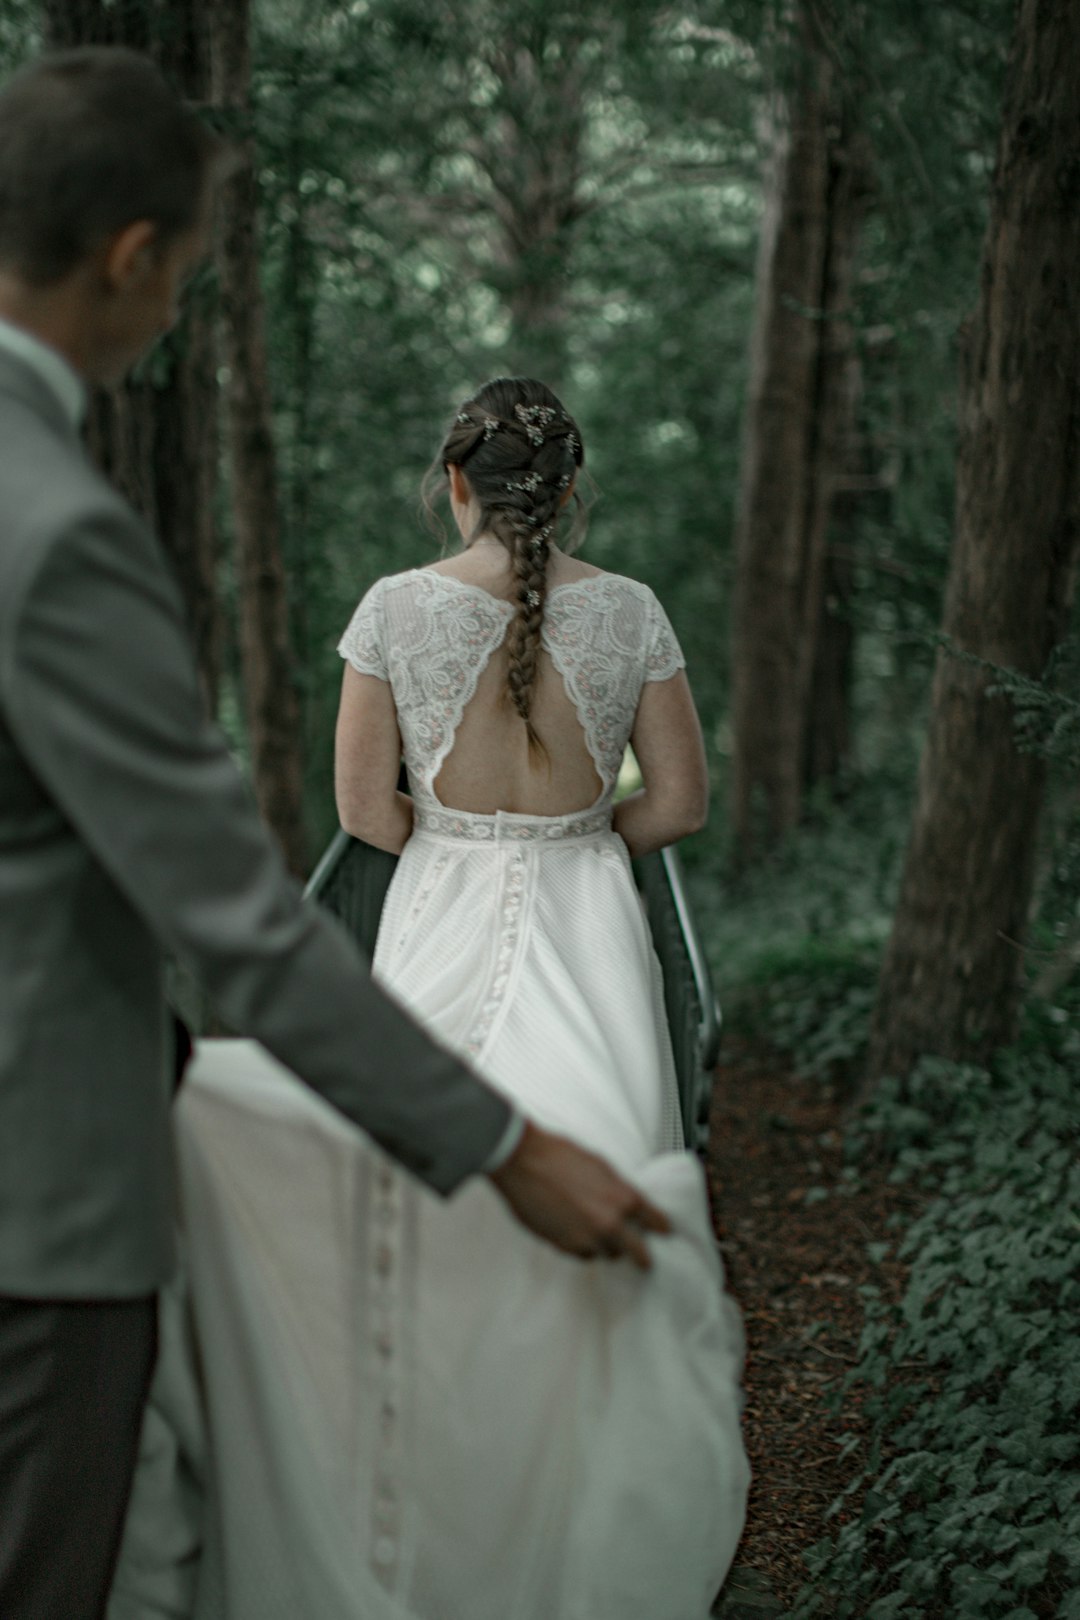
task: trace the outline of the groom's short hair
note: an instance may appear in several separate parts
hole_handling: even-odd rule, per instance
[[[45,55],[18,72],[0,92],[0,265],[34,285],[47,285],[64,278],[102,241],[135,221],[152,221],[163,243],[195,225],[210,174],[225,145],[201,119],[178,99],[150,59],[123,47],[84,47]]]

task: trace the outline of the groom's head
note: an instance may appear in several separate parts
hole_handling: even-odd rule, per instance
[[[47,55],[22,70],[0,92],[0,289],[6,309],[43,311],[65,329],[77,326],[75,359],[90,377],[114,379],[174,320],[182,281],[206,251],[212,176],[222,151],[220,140],[175,96],[149,59],[122,48],[90,47]]]

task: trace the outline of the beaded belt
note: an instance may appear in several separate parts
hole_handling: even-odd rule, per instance
[[[611,806],[571,814],[566,816],[536,817],[501,811],[488,815],[414,804],[414,828],[457,839],[480,842],[543,842],[588,837],[611,830]]]

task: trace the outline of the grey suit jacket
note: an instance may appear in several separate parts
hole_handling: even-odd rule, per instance
[[[172,954],[193,967],[231,1028],[253,1036],[432,1187],[446,1193],[489,1157],[509,1121],[508,1105],[420,1032],[370,980],[365,962],[333,922],[300,900],[217,729],[205,718],[176,584],[154,536],[91,466],[59,403],[30,367],[0,352],[0,1294],[37,1297],[131,1297],[153,1290],[171,1271],[169,1026],[162,988],[162,956]]]

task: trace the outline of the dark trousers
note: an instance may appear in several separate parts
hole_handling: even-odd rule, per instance
[[[120,1541],[135,1461],[141,1418],[156,1354],[156,1302],[153,1297],[131,1301],[32,1301],[0,1297],[0,1617],[4,1620],[102,1620]]]

